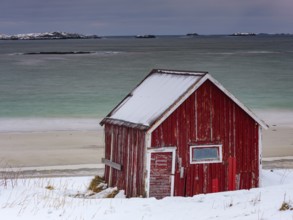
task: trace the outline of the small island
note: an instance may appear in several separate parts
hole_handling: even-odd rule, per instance
[[[58,32],[48,32],[44,33],[34,33],[24,34],[10,35],[0,34],[0,40],[47,40],[66,39],[99,39],[100,37],[96,35],[85,35],[76,33]]]
[[[154,35],[136,35],[135,38],[141,38],[139,39],[144,38],[156,38],[156,36]]]
[[[256,36],[256,34],[251,32],[237,32],[230,35],[231,36]]]
[[[187,34],[186,35],[186,36],[191,37],[199,36],[199,34],[195,33],[189,33]]]

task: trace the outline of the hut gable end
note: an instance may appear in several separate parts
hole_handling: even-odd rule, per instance
[[[162,148],[166,146],[173,146],[177,148],[176,155],[178,167],[174,175],[175,181],[174,194],[178,196],[191,196],[196,194],[213,192],[213,187],[216,187],[219,191],[223,191],[233,189],[247,189],[257,187],[259,183],[259,146],[258,139],[259,125],[241,108],[228,96],[211,81],[207,80],[195,91],[158,126],[152,131],[150,149],[157,148]],[[219,148],[219,159],[215,163],[195,162],[191,161],[192,155],[192,149],[196,149],[197,146],[201,148],[210,147],[214,149]],[[230,175],[239,182],[229,182],[229,175]],[[229,163],[235,163],[232,169]],[[235,174],[231,174],[231,168]],[[213,182],[217,181],[216,186]]]

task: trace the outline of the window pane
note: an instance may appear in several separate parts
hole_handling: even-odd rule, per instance
[[[219,158],[218,152],[218,148],[214,147],[210,147],[212,148],[193,148],[193,159],[194,161],[203,160],[218,160]]]

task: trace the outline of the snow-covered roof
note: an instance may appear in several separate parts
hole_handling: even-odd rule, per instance
[[[177,108],[182,103],[204,82],[208,79],[210,80],[243,109],[262,126],[266,127],[265,123],[260,120],[247,108],[206,72],[198,72],[163,70],[159,70],[155,69],[130,93],[101,121],[101,126],[106,122],[117,124],[122,124],[134,127],[138,127],[144,129],[148,129],[155,124],[159,124]]]
[[[143,127],[148,127],[182,96],[188,89],[202,78],[207,73],[197,73],[195,72],[191,73],[175,71],[153,70],[123,101],[105,118],[107,119],[116,120],[116,122],[124,122],[140,125]]]

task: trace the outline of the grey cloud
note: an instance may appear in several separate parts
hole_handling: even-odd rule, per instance
[[[105,34],[133,34],[140,32],[159,34],[183,33],[191,30],[203,33],[227,33],[240,30],[241,26],[252,31],[268,32],[281,31],[276,29],[278,22],[283,31],[291,27],[292,13],[292,0],[194,0],[82,0],[6,0],[2,0],[0,10],[0,33],[11,32],[17,33],[59,30],[90,33]]]

